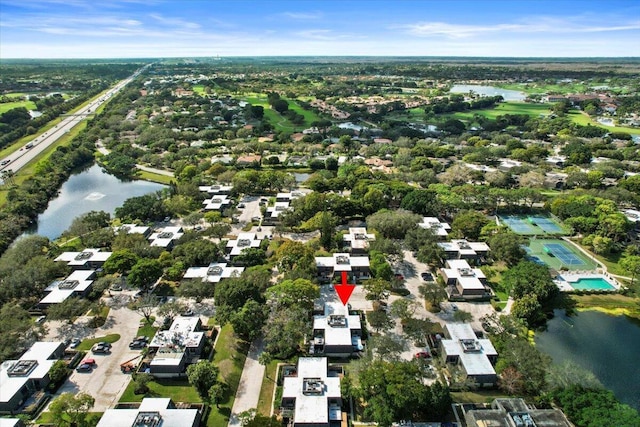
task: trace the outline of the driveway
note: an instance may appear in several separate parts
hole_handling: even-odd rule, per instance
[[[239,427],[242,425],[236,415],[257,407],[263,379],[265,371],[265,366],[259,363],[258,359],[263,350],[264,344],[261,338],[251,344],[243,369],[241,377],[236,394],[228,427]]]
[[[251,222],[253,217],[258,217],[262,219],[262,214],[260,208],[260,197],[252,196],[245,196],[241,201],[246,207],[238,209],[241,211],[239,218],[239,223],[247,223]]]
[[[95,358],[97,365],[92,372],[78,372],[74,371],[66,382],[58,391],[56,395],[66,392],[75,393],[84,392],[89,394],[95,398],[95,404],[91,411],[102,412],[115,406],[130,380],[130,375],[123,374],[120,369],[120,364],[141,354],[140,350],[130,350],[128,344],[136,335],[139,324],[142,316],[124,307],[122,308],[113,308],[110,312],[104,327],[93,330],[93,335],[97,337],[115,333],[120,334],[121,338],[117,342],[113,343],[110,354],[93,354],[90,350],[85,357]]]

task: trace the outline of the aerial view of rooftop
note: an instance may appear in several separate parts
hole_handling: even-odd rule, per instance
[[[0,0],[0,427],[640,427],[640,3],[625,0],[489,1],[185,0]]]

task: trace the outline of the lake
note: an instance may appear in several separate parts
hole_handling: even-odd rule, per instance
[[[46,210],[38,216],[37,225],[28,230],[25,234],[38,234],[53,239],[58,238],[70,225],[75,217],[90,211],[105,211],[113,215],[116,208],[122,205],[125,200],[131,197],[145,195],[167,187],[161,184],[144,181],[122,181],[117,178],[102,171],[101,166],[94,165],[70,177],[61,187],[58,196],[50,201]]]
[[[449,92],[454,93],[468,94],[471,91],[479,95],[486,96],[495,96],[502,95],[505,101],[524,101],[527,95],[523,92],[499,88],[491,86],[475,85],[454,85]]]
[[[593,373],[605,387],[613,391],[620,401],[640,410],[640,322],[636,322],[624,316],[612,316],[596,311],[585,311],[571,317],[565,316],[564,311],[556,310],[554,318],[549,321],[547,331],[536,333],[535,343],[539,350],[550,355],[555,363],[561,363],[570,360]]]

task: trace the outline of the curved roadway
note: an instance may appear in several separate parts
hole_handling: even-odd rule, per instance
[[[122,81],[104,93],[95,98],[88,104],[68,116],[64,117],[59,124],[38,136],[10,155],[0,161],[0,171],[10,170],[15,173],[32,161],[36,156],[44,151],[66,134],[74,127],[90,116],[103,104],[140,74],[148,65],[133,73],[133,75]]]

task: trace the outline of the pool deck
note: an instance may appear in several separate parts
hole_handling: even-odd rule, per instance
[[[568,272],[564,271],[553,280],[561,291],[565,292],[582,291],[608,291],[612,292],[619,291],[621,287],[619,282],[608,274],[601,274],[587,271],[583,272],[579,271]],[[581,279],[602,279],[612,286],[614,289],[609,290],[605,289],[576,289],[570,284],[576,282]]]

